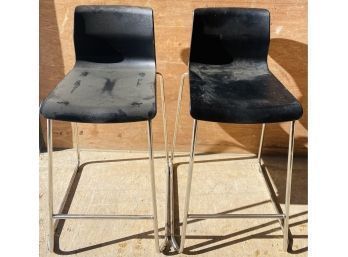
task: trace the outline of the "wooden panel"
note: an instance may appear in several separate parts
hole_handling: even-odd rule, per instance
[[[157,70],[164,74],[166,91],[169,141],[171,141],[174,125],[176,106],[180,75],[187,70],[187,63],[192,24],[192,12],[194,8],[203,7],[256,7],[269,9],[271,13],[271,41],[269,55],[269,65],[271,70],[301,102],[304,108],[304,115],[296,126],[296,154],[307,154],[308,104],[307,95],[308,76],[307,71],[307,1],[303,0],[276,1],[270,0],[251,1],[213,0],[207,1],[179,0],[175,1],[165,0],[161,1],[149,0],[128,1],[78,0],[40,0],[40,100],[44,99],[57,83],[72,67],[74,63],[74,53],[72,33],[74,7],[81,4],[115,4],[141,6],[147,6],[154,9],[157,64]],[[260,125],[233,125],[216,123],[199,122],[197,151],[256,152],[260,130]],[[130,125],[125,124],[107,125],[93,125],[83,124],[79,126],[82,146],[88,148],[132,149],[141,150],[146,149],[146,123],[134,123]],[[272,124],[267,127],[264,147],[267,153],[283,153],[287,150],[288,134],[288,124]],[[182,115],[178,143],[178,150],[188,151],[191,133],[192,120],[189,115],[188,98],[188,89],[186,84],[183,100]],[[72,147],[71,124],[62,122],[54,122],[54,143],[57,148]],[[163,137],[160,104],[159,111],[153,123],[155,148],[159,150],[163,148]],[[45,135],[46,121],[41,118],[42,127]]]

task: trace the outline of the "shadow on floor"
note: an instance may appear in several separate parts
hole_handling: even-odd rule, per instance
[[[277,238],[282,239],[282,235],[268,235],[277,231],[281,231],[281,227],[269,229],[269,230],[257,233],[233,240],[233,238],[254,231],[279,223],[275,220],[223,236],[209,235],[187,235],[186,239],[206,239],[207,241],[185,248],[184,253],[188,255],[196,255],[222,248],[235,244],[249,240],[263,238],[267,239]],[[77,249],[67,251],[61,249],[59,239],[63,231],[65,220],[58,220],[55,236],[55,253],[62,255],[68,255],[80,253],[118,243],[134,239],[154,239],[153,230],[151,230],[121,238]],[[128,161],[143,160],[148,159],[145,157],[143,158],[134,158],[115,160],[106,160],[86,162],[77,169],[76,174],[72,181],[70,189],[67,193],[66,200],[61,209],[61,213],[66,214],[68,213],[84,168],[87,165],[97,163],[119,162]],[[176,229],[175,234],[180,235],[180,226],[183,224],[179,222],[178,204],[177,183],[177,167],[184,163],[179,163],[174,168],[174,187],[176,190],[176,194],[174,197],[176,206],[175,221]],[[292,248],[293,239],[300,238],[307,238],[307,235],[290,235],[289,253],[298,254],[307,251],[308,246],[294,251]],[[224,214],[231,213],[256,206],[269,203],[269,200],[260,202],[229,210],[219,213],[220,214]],[[250,159],[255,157],[236,157],[238,158],[233,158],[214,160],[211,161],[218,161]],[[298,222],[290,223],[290,228],[307,223],[307,218]],[[290,216],[290,220],[307,214],[307,212],[302,212]],[[188,224],[204,221],[204,219],[193,219],[188,221]],[[178,253],[172,252],[166,252],[165,255],[175,255]],[[216,245],[219,242],[229,240],[227,239],[232,239],[232,241],[224,242],[220,244]],[[164,227],[160,227],[159,232],[164,231]],[[209,160],[202,161],[197,161],[197,163],[202,162],[209,162]],[[276,168],[274,167],[270,173],[274,173]],[[276,171],[281,175],[285,172]],[[294,171],[296,168],[296,161],[294,164]],[[154,158],[164,158],[163,156]],[[188,155],[184,154],[181,157]],[[293,185],[296,185],[295,180]],[[180,238],[177,238],[178,243]],[[203,249],[199,248],[207,247]]]
[[[291,204],[308,204],[308,189],[307,158],[303,157],[294,158],[293,164],[292,185],[292,193]],[[287,163],[287,159],[283,157],[273,157],[266,156],[262,158],[264,162],[263,168],[266,169],[271,179],[274,183],[276,191],[277,199],[279,203],[284,203],[285,196],[286,176],[287,171],[286,167]],[[232,161],[245,160],[256,159],[256,156],[246,156],[248,157],[224,158],[205,160],[195,160],[195,164],[204,163],[208,163],[226,161]],[[176,162],[174,169],[176,175],[177,168],[181,165],[188,164],[188,160],[184,162]],[[197,156],[209,155],[205,153],[200,154],[195,154]],[[233,170],[229,171],[233,173]]]
[[[227,235],[221,236],[213,236],[209,235],[201,236],[186,236],[187,239],[207,239],[207,241],[190,246],[184,249],[184,253],[188,255],[197,255],[201,254],[229,246],[246,241],[254,239],[281,239],[284,237],[281,235],[268,235],[277,231],[281,231],[281,227],[271,229],[251,235],[250,235],[230,241],[226,242],[216,245],[216,243],[236,237],[265,227],[273,225],[279,223],[276,219],[275,221],[266,222],[266,223],[236,232]],[[288,252],[293,254],[297,254],[308,251],[308,247],[296,250],[292,250],[293,239],[300,238],[308,238],[308,235],[290,235],[290,242]],[[309,220],[305,219],[304,220],[290,224],[290,228],[303,224],[306,224]],[[291,219],[308,214],[306,212],[302,212],[290,216],[290,220]],[[201,248],[206,247],[206,248],[200,250],[192,251],[192,250]],[[214,246],[205,247],[210,245]]]
[[[287,159],[282,157],[262,157],[263,163],[260,167],[265,179],[265,183],[271,188],[270,193],[270,198],[274,200],[275,208],[282,214],[282,210],[280,204],[285,202],[286,176],[287,174],[286,169]],[[219,245],[215,245],[219,241],[225,240],[245,233],[277,223],[279,221],[275,220],[246,230],[223,236],[213,236],[195,237],[193,238],[211,239],[203,243],[186,248],[185,247],[184,253],[188,255],[195,255],[225,247],[251,239],[262,238],[282,238],[282,236],[275,236],[267,235],[281,229],[281,227],[273,229],[228,242],[223,243]],[[300,204],[307,205],[308,201],[308,193],[307,186],[308,182],[307,173],[307,158],[295,158],[293,164],[292,191],[291,204]],[[176,226],[175,234],[180,235],[179,207],[178,190],[178,184],[177,171],[179,166],[184,164],[188,165],[188,161],[186,162],[179,162],[174,165],[174,189],[175,193],[174,197],[175,207],[175,222]],[[293,250],[293,239],[298,238],[307,238],[307,235],[292,235],[289,232],[289,239],[290,237],[288,252],[293,254],[297,254],[308,251],[308,246],[297,250]],[[235,161],[240,160],[257,159],[253,156],[249,157],[225,158],[206,160],[195,160],[195,164],[202,163],[207,163],[225,161]],[[268,201],[224,212],[226,213],[248,208],[268,202]],[[307,219],[300,222],[290,223],[289,228],[307,223]],[[209,245],[214,243],[214,246],[208,247],[204,249],[192,252],[191,250]],[[289,219],[308,214],[307,212],[303,212],[295,215],[291,215]],[[189,220],[188,223],[196,222],[193,220]],[[285,164],[283,165],[279,165],[280,162]],[[179,242],[179,238],[175,239]],[[190,236],[185,237],[190,239]]]

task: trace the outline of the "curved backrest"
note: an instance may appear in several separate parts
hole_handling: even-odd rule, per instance
[[[74,39],[76,58],[77,61],[85,61],[101,63],[116,63],[125,60],[150,60],[155,61],[154,31],[153,20],[153,14],[152,9],[146,8],[123,6],[109,6],[79,6],[75,8],[74,25]]]
[[[270,22],[269,11],[265,9],[243,8],[199,8],[194,11],[194,17],[191,44],[190,57],[190,62],[209,64],[226,64],[230,63],[235,59],[257,59],[267,61],[267,57],[270,37]]]

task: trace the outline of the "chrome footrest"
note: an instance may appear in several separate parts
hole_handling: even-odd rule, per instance
[[[261,218],[280,219],[285,219],[286,215],[284,214],[188,214],[188,218],[193,219],[220,219],[239,218]]]
[[[132,220],[143,219],[149,219],[153,220],[155,216],[151,215],[108,215],[88,214],[53,214],[52,217],[54,219],[60,220],[69,219],[128,219]]]

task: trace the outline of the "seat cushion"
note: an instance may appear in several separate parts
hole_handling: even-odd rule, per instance
[[[77,122],[100,123],[112,123],[142,121],[149,120],[155,117],[156,113],[155,70],[155,66],[154,62],[144,63],[137,65],[133,63],[99,64],[79,61],[75,66],[65,77],[49,95],[41,105],[40,111],[44,117],[50,119]]]
[[[191,115],[194,119],[218,122],[239,123],[243,124],[280,122],[296,120],[300,118],[302,114],[302,108],[299,102],[295,98],[268,69],[267,63],[262,61],[240,60],[236,60],[228,64],[216,65],[196,63],[190,63],[189,73],[190,81]]]

